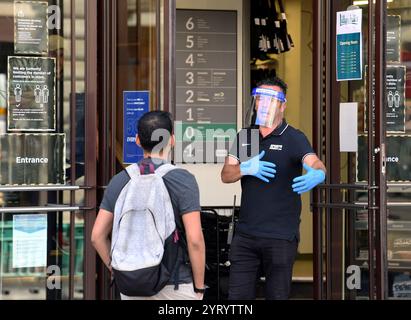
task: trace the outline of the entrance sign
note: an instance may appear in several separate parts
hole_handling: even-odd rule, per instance
[[[23,57],[9,56],[8,61],[8,131],[55,131],[56,128],[55,87],[56,58],[28,57]]]
[[[136,145],[137,125],[139,120],[143,115],[149,111],[149,91],[125,91],[123,94],[124,113],[123,134],[123,164],[131,164],[136,163],[143,158],[144,154],[143,149]]]
[[[0,137],[0,185],[58,185],[65,184],[65,134],[2,134]]]
[[[29,215],[14,215],[13,218],[13,268],[47,267],[47,214],[31,214]]]
[[[47,26],[48,14],[48,2],[22,1],[14,1],[14,17],[15,39],[14,45],[15,45],[15,54],[38,54],[40,55],[48,53],[48,30]]]
[[[411,167],[411,136],[403,135],[389,135],[386,139],[386,163],[387,181],[392,182],[411,182],[411,170],[408,169]],[[358,143],[359,145],[359,149],[357,155],[357,182],[365,182],[368,178],[367,174],[368,168],[368,141],[367,135],[360,135]]]
[[[359,80],[362,79],[362,21],[362,9],[358,9],[356,10],[352,10],[337,12],[337,24],[336,29],[337,39],[337,81]]]

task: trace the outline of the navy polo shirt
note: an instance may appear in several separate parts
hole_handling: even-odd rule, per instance
[[[277,175],[267,183],[253,176],[243,176],[241,180],[242,196],[239,220],[236,231],[243,234],[257,237],[290,240],[299,239],[299,229],[301,209],[301,197],[292,190],[293,179],[302,175],[302,166],[304,158],[308,155],[315,154],[306,136],[300,131],[290,126],[283,120],[282,124],[269,135],[263,138],[259,131],[259,126],[253,126],[240,131],[230,150],[229,156],[233,157],[242,162],[246,161],[255,156],[264,150],[265,154],[262,160],[276,164]],[[259,149],[254,147],[258,140]]]

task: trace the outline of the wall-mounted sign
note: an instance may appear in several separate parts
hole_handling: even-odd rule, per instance
[[[386,129],[388,133],[405,133],[405,120],[406,112],[405,105],[406,67],[403,65],[387,65],[386,72],[386,103],[385,107],[386,113]],[[365,114],[364,118],[366,131],[368,131],[367,108],[368,107],[367,94],[365,94]],[[368,66],[366,66],[366,75],[368,72]],[[373,104],[373,108],[375,111],[375,101]],[[374,86],[375,84],[375,78],[374,81]]]
[[[27,215],[13,215],[13,253],[12,257],[13,263],[12,262],[13,268],[47,267],[47,214],[31,214]]]
[[[387,41],[386,45],[387,61],[392,62],[400,62],[401,58],[400,52],[401,40],[401,16],[397,15],[387,15]]]
[[[337,81],[359,80],[362,79],[362,9],[355,10],[352,10],[337,12],[337,20],[336,33],[337,37],[336,41],[337,57]]]
[[[47,26],[48,12],[48,2],[26,1],[14,1],[14,18],[15,40],[15,54],[48,54],[48,30]]]
[[[55,58],[27,57],[20,57],[10,56],[8,60],[8,131],[55,131],[56,127],[56,118],[55,105],[56,101],[55,94],[55,82],[56,62]]]
[[[185,162],[208,162],[209,158],[205,159],[207,149],[212,162],[224,160],[229,142],[225,133],[228,129],[236,133],[237,127],[237,12],[233,11],[201,10],[177,10],[176,33],[176,66],[177,86],[175,119],[180,122],[176,127],[176,132],[181,132],[175,137],[182,142],[181,154],[176,155],[175,160]],[[223,139],[221,146],[215,146],[218,139]]]
[[[143,115],[149,111],[149,101],[150,95],[149,91],[125,91],[123,94],[124,113],[123,134],[123,163],[128,164],[136,163],[143,158],[144,154],[143,150],[136,144],[137,126],[139,120]]]
[[[0,185],[58,185],[65,184],[65,134],[0,134]]]
[[[339,134],[340,138],[340,152],[358,152],[358,120],[357,122],[358,114],[358,103],[340,103],[340,130]]]
[[[389,135],[386,139],[386,165],[387,181],[392,182],[411,182],[411,136],[401,135]],[[357,181],[362,182],[368,180],[368,139],[366,135],[360,135],[358,143],[359,147],[357,155]]]

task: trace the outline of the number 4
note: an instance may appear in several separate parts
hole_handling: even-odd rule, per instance
[[[194,61],[193,54],[190,54],[187,58],[185,62],[187,64],[191,66],[192,68],[194,65]]]

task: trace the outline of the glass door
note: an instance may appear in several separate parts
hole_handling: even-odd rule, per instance
[[[396,100],[405,91],[405,70],[396,63],[391,70],[387,63],[387,56],[400,55],[398,32],[388,38],[384,23],[387,18],[387,1],[314,1],[314,8],[316,25],[314,77],[314,103],[316,107],[314,117],[315,146],[325,161],[328,172],[326,183],[313,194],[314,250],[314,295],[316,299],[385,299],[389,296],[388,262],[387,224],[388,220],[387,199],[391,196],[386,182],[400,166],[391,166],[393,148],[396,142],[391,142],[386,132],[405,129],[404,107],[393,110],[387,106],[388,88],[389,84],[398,91]],[[396,36],[397,47],[386,40]]]
[[[97,1],[85,1],[65,0],[36,1],[0,0],[0,136],[0,300],[34,300],[89,299],[95,296],[94,274],[95,260],[90,241],[91,229],[95,215],[96,169],[96,75],[96,37],[94,31],[96,27]]]
[[[173,37],[174,33],[171,16],[175,11],[175,0],[105,0],[100,2],[100,10],[103,14],[99,16],[99,30],[103,30],[100,39],[100,57],[99,74],[101,74],[99,85],[103,89],[99,98],[98,116],[99,132],[99,155],[97,184],[98,182],[98,202],[102,199],[105,188],[113,176],[121,171],[128,165],[139,161],[143,155],[142,150],[136,146],[135,140],[138,119],[146,112],[156,110],[170,110],[174,93],[172,76],[174,51],[171,46],[174,42]],[[117,291],[110,286],[110,275],[105,266],[98,259],[97,272],[97,298],[102,299],[112,299],[117,297]]]

